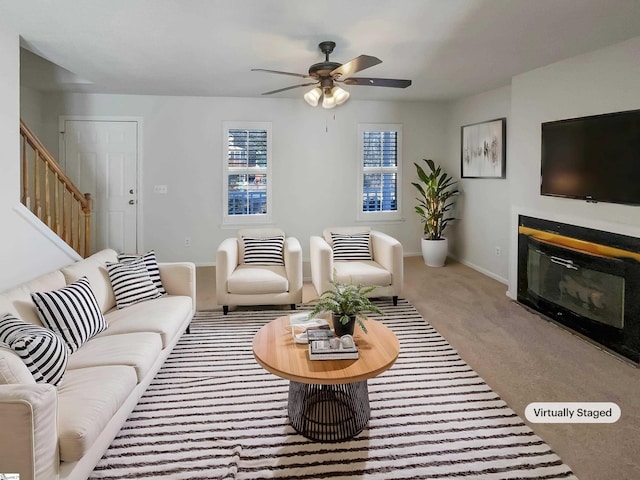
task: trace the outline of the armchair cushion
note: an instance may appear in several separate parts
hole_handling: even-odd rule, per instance
[[[280,293],[287,292],[289,288],[289,284],[284,266],[268,266],[252,267],[248,265],[241,265],[232,273],[227,282],[227,289],[230,294],[259,294]]]
[[[284,236],[276,236],[272,237],[260,238],[246,237],[242,237],[244,258],[244,264],[267,265],[284,265],[283,250],[284,252]]]
[[[375,261],[337,261],[334,263],[335,275],[335,280],[341,283],[348,283],[361,284],[367,286],[377,286],[382,287],[391,285],[392,281],[392,274]]]
[[[333,245],[333,257],[335,261],[366,260],[372,260],[370,245],[370,233],[367,232],[349,235],[349,234],[332,233],[331,234]]]

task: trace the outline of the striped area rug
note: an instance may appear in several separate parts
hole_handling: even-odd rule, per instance
[[[294,480],[313,479],[576,479],[571,470],[487,385],[458,355],[454,349],[406,301],[400,300],[396,308],[389,302],[375,302],[386,314],[379,319],[396,333],[401,347],[399,358],[391,369],[369,382],[371,417],[368,428],[352,440],[333,444],[312,442],[297,434],[287,422],[288,382],[265,371],[254,360],[251,346],[253,337],[261,326],[283,313],[276,310],[230,312],[228,317],[216,312],[197,313],[192,323],[191,333],[183,337],[94,471],[92,479],[144,478],[225,479],[249,480],[273,478]]]

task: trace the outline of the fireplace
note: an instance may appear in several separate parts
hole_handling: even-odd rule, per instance
[[[640,361],[640,239],[623,235],[524,216],[519,216],[518,237],[518,302],[610,351],[638,365]]]

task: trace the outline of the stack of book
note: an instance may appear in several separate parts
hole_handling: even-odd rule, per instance
[[[312,360],[328,360],[351,359],[359,359],[359,352],[351,336],[340,337],[336,337],[332,330],[320,329],[307,331],[309,347],[309,358]]]

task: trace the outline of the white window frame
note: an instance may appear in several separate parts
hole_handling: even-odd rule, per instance
[[[271,122],[255,122],[233,121],[225,121],[223,124],[223,133],[222,138],[223,148],[222,167],[223,171],[222,178],[222,187],[223,197],[222,206],[223,210],[222,215],[222,224],[231,226],[236,225],[249,225],[266,224],[271,223],[272,215],[272,186],[273,182],[272,171],[272,135],[271,137],[272,126]],[[228,211],[229,189],[229,176],[238,174],[262,174],[266,175],[267,181],[267,214],[255,214],[229,215]],[[266,168],[258,167],[229,167],[229,151],[228,146],[229,131],[234,129],[257,130],[265,130],[267,133],[267,164]]]
[[[398,220],[402,219],[402,124],[358,124],[358,177],[357,200],[357,220],[370,222],[375,221],[385,221]],[[364,175],[371,173],[396,173],[396,210],[392,211],[363,211],[364,179]],[[394,167],[364,167],[364,132],[387,132],[389,131],[396,132],[397,136],[397,165]]]

